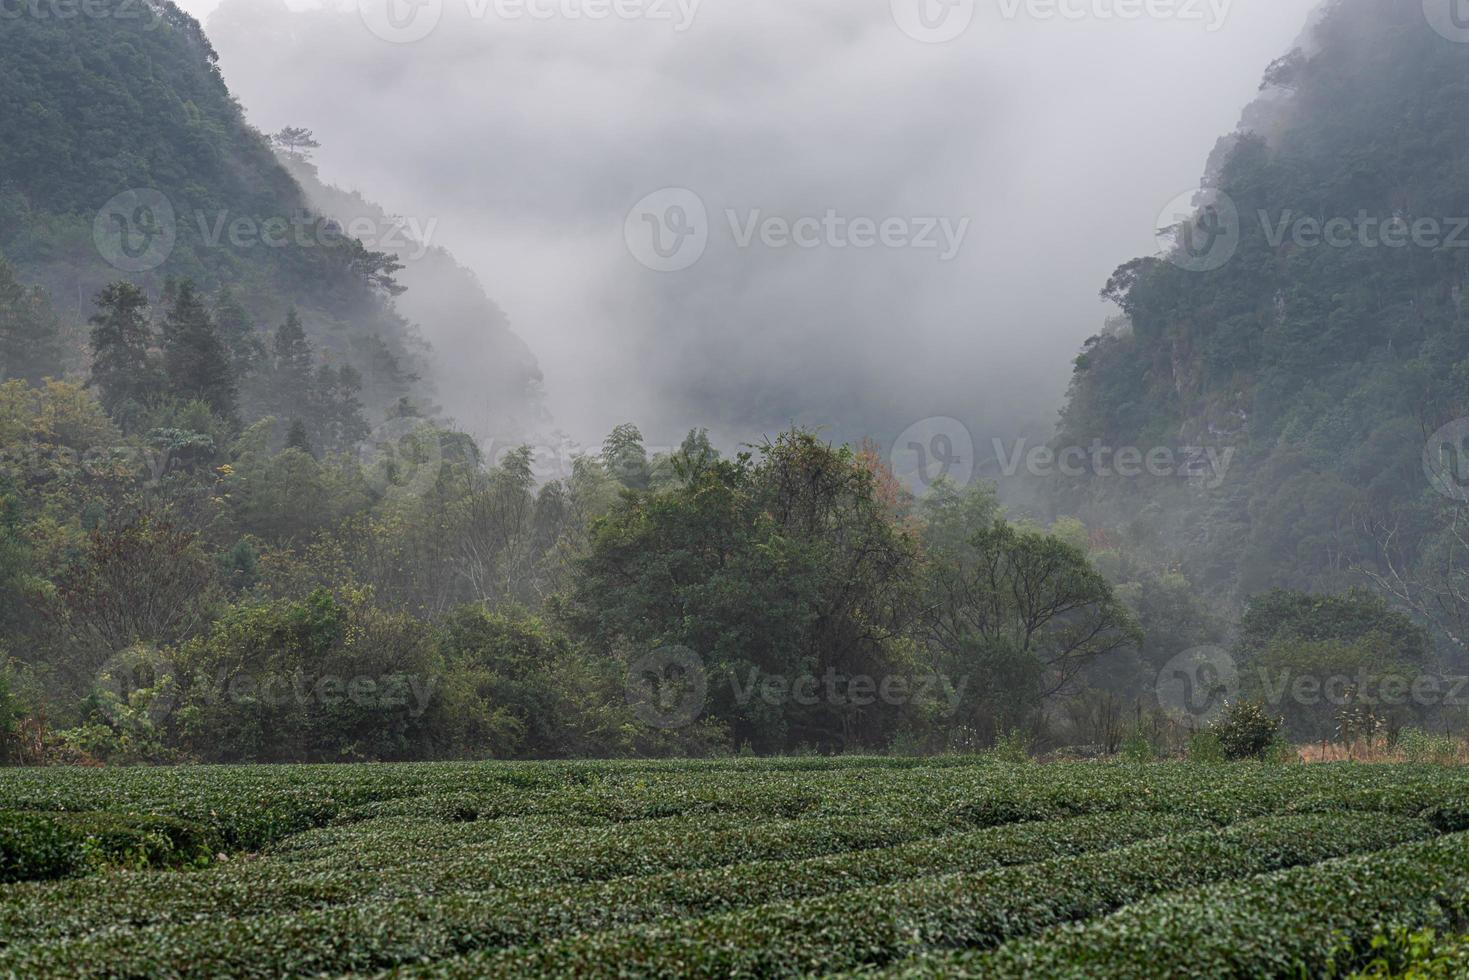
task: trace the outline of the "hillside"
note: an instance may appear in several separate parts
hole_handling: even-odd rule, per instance
[[[197,22],[167,1],[150,6],[105,0],[94,17],[0,19],[0,248],[22,282],[42,287],[68,331],[72,370],[79,369],[82,325],[93,312],[92,299],[110,280],[128,277],[156,301],[169,279],[192,279],[207,295],[227,286],[263,342],[295,307],[312,345],[328,362],[352,366],[363,378],[363,397],[370,414],[379,413],[405,395],[427,404],[437,396],[433,356],[418,319],[437,316],[442,308],[403,290],[431,291],[441,284],[421,273],[397,277],[404,267],[391,223],[377,220],[343,234],[272,151],[269,141],[249,125],[221,77],[215,52]],[[512,416],[534,410],[535,363],[523,344],[504,327],[502,320],[479,338],[515,369],[481,374],[484,412]]]
[[[1057,446],[1206,447],[1235,455],[1217,487],[1181,479],[1121,479],[1104,472],[1050,483],[1049,505],[1100,526],[1131,527],[1165,549],[1210,593],[1241,597],[1279,586],[1324,588],[1404,574],[1441,543],[1447,500],[1433,492],[1422,463],[1425,443],[1443,424],[1469,413],[1469,333],[1463,285],[1469,258],[1469,190],[1469,122],[1459,107],[1469,86],[1469,48],[1432,29],[1417,1],[1336,0],[1326,5],[1298,47],[1268,68],[1259,100],[1212,156],[1193,232],[1202,235],[1217,214],[1225,216],[1224,234],[1120,266],[1102,293],[1123,312],[1079,354]]]

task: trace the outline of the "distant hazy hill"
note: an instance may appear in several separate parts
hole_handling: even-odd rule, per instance
[[[1469,38],[1430,24],[1419,0],[1338,0],[1327,5],[1298,48],[1269,68],[1259,102],[1246,111],[1241,130],[1220,143],[1205,183],[1225,194],[1193,217],[1193,249],[1123,265],[1106,289],[1126,314],[1081,352],[1061,426],[1060,446],[1211,447],[1238,453],[1218,488],[1205,490],[1181,478],[1119,479],[1108,474],[1052,483],[1055,509],[1081,513],[1097,524],[1128,525],[1175,552],[1196,582],[1239,594],[1277,585],[1326,585],[1382,560],[1382,526],[1398,527],[1409,551],[1432,534],[1443,499],[1433,493],[1421,462],[1425,442],[1443,423],[1469,414],[1469,312],[1463,290],[1469,258]],[[1211,225],[1224,214],[1224,234],[1211,237]],[[1228,231],[1230,206],[1240,217]]]
[[[465,422],[488,430],[497,419],[535,411],[538,373],[533,359],[482,293],[441,253],[411,269],[395,270],[398,241],[380,220],[349,239],[321,213],[344,197],[312,183],[308,194],[244,117],[217,70],[215,53],[197,22],[170,3],[145,4],[136,0],[97,0],[86,15],[0,17],[0,249],[29,281],[44,286],[74,330],[91,312],[91,297],[110,279],[129,277],[156,297],[169,277],[192,277],[208,290],[231,285],[263,332],[273,328],[296,305],[317,349],[333,360],[353,363],[364,374],[370,409],[408,392],[425,401],[436,396],[435,367],[448,361],[432,354],[416,321],[426,324],[440,343],[451,344],[474,333],[465,323],[482,324],[472,365],[496,364],[477,372],[483,395]]]
[[[528,434],[541,422],[541,372],[529,347],[510,328],[507,316],[486,294],[474,272],[460,265],[448,251],[433,244],[433,228],[391,215],[361,194],[322,183],[313,164],[284,154],[282,161],[302,185],[313,208],[349,229],[356,226],[387,229],[403,267],[395,277],[406,290],[397,300],[398,310],[420,327],[431,348],[426,357],[443,411],[466,431],[496,444]]]

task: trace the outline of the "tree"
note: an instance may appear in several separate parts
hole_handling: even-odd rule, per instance
[[[1002,665],[1004,676],[1029,679],[1026,686],[1003,692],[1003,696],[1031,706],[1065,691],[1085,667],[1112,652],[1140,644],[1144,637],[1134,618],[1079,547],[1038,531],[1021,529],[997,519],[974,535],[962,551],[938,558],[932,571],[925,636],[931,645],[945,654],[957,669]]]
[[[109,414],[117,418],[130,406],[145,406],[157,392],[158,375],[150,357],[154,336],[148,317],[148,299],[141,289],[126,281],[117,281],[104,288],[97,298],[98,313],[90,318],[92,363],[90,385],[98,390],[100,401]]]
[[[84,554],[59,579],[56,590],[64,611],[64,623],[85,658],[74,665],[82,676],[90,676],[106,658],[139,643],[158,645],[180,642],[206,623],[215,590],[216,565],[197,534],[176,526],[169,520],[145,516],[122,526],[95,529],[88,537]]]
[[[314,456],[306,428],[298,418],[292,421],[287,434],[285,448],[298,450],[309,456]]]
[[[232,289],[226,287],[220,291],[215,303],[214,316],[221,338],[229,352],[234,373],[238,382],[253,375],[259,367],[265,356],[265,348],[255,328],[254,321]]]
[[[615,427],[604,441],[602,455],[603,464],[611,475],[626,487],[639,490],[648,488],[650,475],[648,460],[641,432],[636,425],[625,423]]]
[[[1392,608],[1383,597],[1359,587],[1337,594],[1320,595],[1288,590],[1277,590],[1252,598],[1239,624],[1239,637],[1236,649],[1242,660],[1251,661],[1281,642],[1328,643],[1351,643],[1366,642],[1391,652],[1395,660],[1421,665],[1427,662],[1431,649],[1428,633],[1404,614]]]
[[[314,150],[319,148],[321,144],[315,140],[312,131],[306,128],[286,126],[270,137],[272,143],[283,150],[288,156],[300,161],[307,161]]]
[[[288,314],[286,321],[278,328],[273,339],[273,371],[270,389],[271,409],[281,416],[300,420],[313,418],[315,414],[315,400],[313,396],[314,353],[296,312],[293,308]]]
[[[0,255],[0,381],[19,379],[35,384],[47,377],[60,377],[63,372],[63,359],[59,325],[44,292],[38,288],[25,288],[16,278],[8,262]]]
[[[631,663],[668,647],[681,647],[699,656],[709,681],[707,718],[727,725],[733,738],[764,752],[807,744],[831,748],[885,744],[905,708],[851,695],[841,678],[909,675],[904,635],[916,580],[916,544],[877,498],[875,475],[848,449],[829,446],[807,431],[794,430],[734,460],[708,461],[689,480],[657,493],[625,495],[608,516],[594,525],[588,552],[578,565],[562,615],[596,649],[620,652]],[[751,696],[768,682],[776,686],[817,682],[825,693],[816,697]],[[633,433],[623,428],[622,449],[612,445],[612,459],[637,459]]]
[[[316,395],[319,402],[317,425],[321,443],[328,451],[345,452],[362,443],[371,434],[360,399],[362,384],[361,375],[348,364],[335,369],[324,364],[317,373]]]
[[[186,280],[177,286],[163,326],[162,339],[165,372],[170,395],[181,401],[197,399],[206,403],[222,418],[232,421],[236,416],[236,385],[229,354],[214,322],[192,282]]]

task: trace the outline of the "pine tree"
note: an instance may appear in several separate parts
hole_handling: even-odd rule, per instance
[[[317,414],[313,390],[314,354],[296,311],[292,308],[285,322],[276,332],[273,343],[273,371],[270,388],[271,410],[280,416],[297,419],[312,419]]]
[[[321,442],[332,452],[346,451],[366,440],[370,432],[360,399],[362,384],[361,375],[349,364],[336,369],[324,365],[318,373],[317,388],[321,404],[320,420]]]
[[[36,383],[47,377],[60,377],[63,372],[63,355],[58,321],[43,291],[38,288],[27,288],[18,282],[10,265],[0,256],[0,381],[20,379]]]
[[[287,434],[285,446],[286,449],[296,449],[314,457],[306,427],[300,419],[292,420]]]
[[[225,287],[219,293],[215,303],[214,316],[221,338],[230,354],[233,370],[237,381],[242,381],[252,376],[258,369],[265,356],[265,347],[256,331],[254,322],[250,315],[231,288]]]
[[[169,393],[180,400],[199,400],[207,403],[216,414],[230,422],[236,418],[236,385],[228,352],[213,320],[200,298],[192,282],[183,281],[174,290],[174,301],[164,321],[162,337],[165,370]]]
[[[124,279],[106,286],[96,299],[99,312],[90,318],[92,365],[89,384],[97,389],[104,408],[115,417],[126,412],[128,406],[144,406],[157,390],[158,376],[150,358],[154,335],[148,321],[148,300],[142,290]]]

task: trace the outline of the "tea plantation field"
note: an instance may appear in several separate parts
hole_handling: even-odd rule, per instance
[[[1404,766],[1009,765],[985,760],[804,759],[665,763],[446,764],[391,766],[0,770],[0,977],[408,976],[413,977],[631,976],[1348,977],[1381,955],[1382,938],[1433,928],[1447,949],[1434,976],[1465,976],[1469,962],[1451,939],[1469,929],[1469,770]]]

